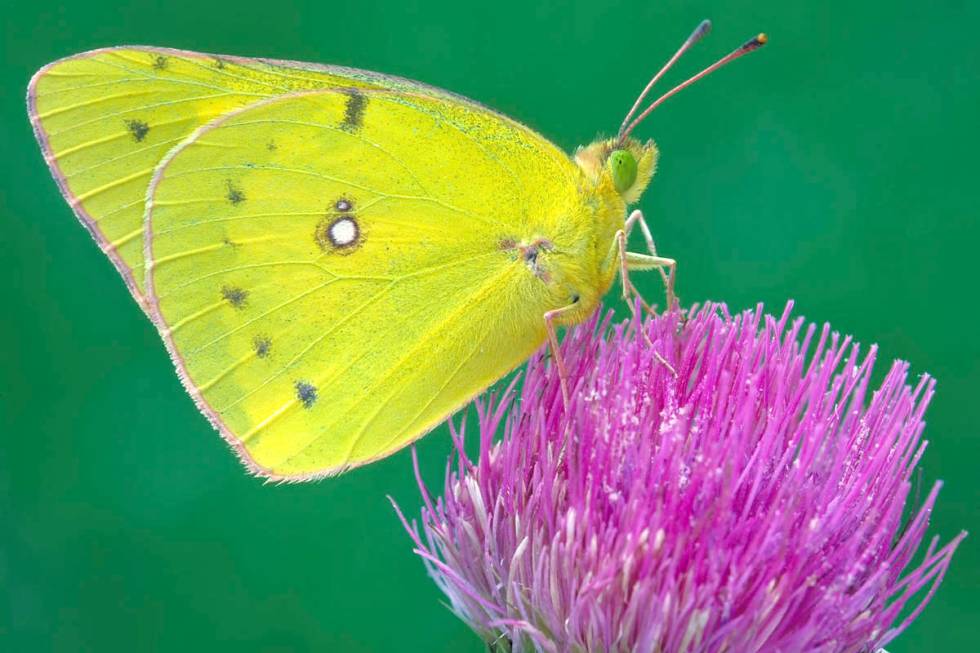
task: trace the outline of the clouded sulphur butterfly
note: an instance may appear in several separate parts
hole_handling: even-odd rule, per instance
[[[278,480],[303,480],[328,475],[386,456],[418,438],[529,356],[561,325],[579,322],[593,311],[618,274],[631,270],[662,268],[674,262],[657,256],[639,211],[626,218],[627,206],[637,200],[654,172],[658,150],[629,136],[636,124],[672,92],[765,42],[760,35],[633,117],[653,82],[708,29],[704,22],[647,87],[615,138],[594,141],[571,157],[523,125],[459,96],[411,81],[358,70],[143,47],[118,47],[87,52],[47,65],[33,77],[28,92],[29,114],[46,161],[73,210],[120,272],[133,296],[157,326],[192,399],[255,474]],[[636,224],[642,228],[652,250],[645,255],[625,252],[625,234]]]

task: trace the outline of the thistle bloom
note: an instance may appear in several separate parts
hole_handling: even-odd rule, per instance
[[[789,308],[777,319],[758,310],[731,317],[723,306],[706,305],[684,323],[679,313],[633,320],[610,329],[608,320],[571,331],[562,347],[574,397],[566,409],[552,365],[539,358],[529,363],[518,402],[510,392],[478,402],[479,459],[468,460],[463,445],[465,425],[452,429],[459,455],[448,469],[441,497],[433,499],[423,486],[421,526],[406,524],[418,551],[455,612],[496,651],[553,653],[870,652],[888,644],[916,617],[938,587],[963,532],[940,549],[936,538],[917,556],[940,485],[936,483],[923,501],[910,500],[914,471],[925,448],[923,415],[935,385],[927,376],[908,386],[908,364],[895,362],[878,389],[869,395],[875,349],[862,356],[851,340],[790,318]]]

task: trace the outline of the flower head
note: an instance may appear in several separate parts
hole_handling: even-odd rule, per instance
[[[608,320],[572,330],[562,346],[574,399],[565,408],[555,372],[542,357],[528,364],[519,399],[491,396],[478,404],[479,458],[470,462],[463,450],[464,427],[453,428],[459,455],[447,473],[441,497],[433,499],[423,487],[422,529],[406,524],[431,574],[457,613],[496,650],[599,653],[766,652],[804,653],[868,652],[887,644],[915,618],[935,591],[963,534],[940,548],[934,539],[917,558],[940,483],[907,515],[913,472],[923,452],[923,415],[934,388],[928,376],[909,387],[907,363],[895,362],[877,390],[869,394],[875,349],[862,356],[851,340],[789,318],[789,309],[778,319],[758,310],[731,317],[723,306],[708,305],[684,322],[678,313],[608,327]]]

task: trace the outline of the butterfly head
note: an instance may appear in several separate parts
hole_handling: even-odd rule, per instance
[[[626,205],[637,202],[649,183],[655,171],[659,152],[653,141],[642,142],[631,138],[622,139],[613,138],[598,140],[587,146],[580,148],[574,156],[578,165],[597,186],[607,185],[613,187]]]
[[[670,97],[717,69],[764,45],[767,41],[766,34],[759,34],[700,72],[674,87],[649,104],[644,110],[639,111],[644,100],[653,86],[687,50],[711,31],[711,22],[706,20],[701,22],[676,52],[648,83],[624,119],[615,138],[597,141],[576,151],[575,160],[589,178],[598,186],[611,185],[627,206],[638,201],[655,171],[659,151],[652,141],[641,142],[631,137],[631,133],[653,110]]]

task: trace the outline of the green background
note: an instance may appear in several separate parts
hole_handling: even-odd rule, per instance
[[[661,168],[643,202],[662,251],[678,259],[683,300],[720,299],[739,309],[763,300],[774,311],[794,297],[800,313],[881,346],[882,360],[902,357],[940,380],[930,413],[923,483],[946,480],[930,530],[946,539],[978,523],[980,343],[977,338],[978,180],[980,93],[979,3],[964,0],[939,2],[586,2],[531,6],[522,2],[371,5],[289,0],[212,3],[196,0],[55,3],[38,0],[2,6],[0,255],[0,651],[209,650],[478,653],[481,645],[441,604],[384,497],[390,493],[413,513],[418,505],[407,452],[333,480],[305,486],[265,486],[246,474],[182,391],[159,338],[56,190],[31,135],[22,98],[29,76],[44,63],[72,53],[112,44],[151,44],[213,52],[343,64],[401,75],[463,93],[524,121],[568,149],[615,129],[640,87],[702,17],[715,19],[715,31],[673,72],[672,82],[765,29],[770,45],[668,102],[638,132],[661,145]],[[917,623],[891,647],[893,652],[980,650],[976,608],[980,563],[975,539],[966,539],[938,596]],[[427,478],[437,480],[450,443],[442,428],[419,445]],[[651,276],[640,284],[649,296],[658,286]]]

